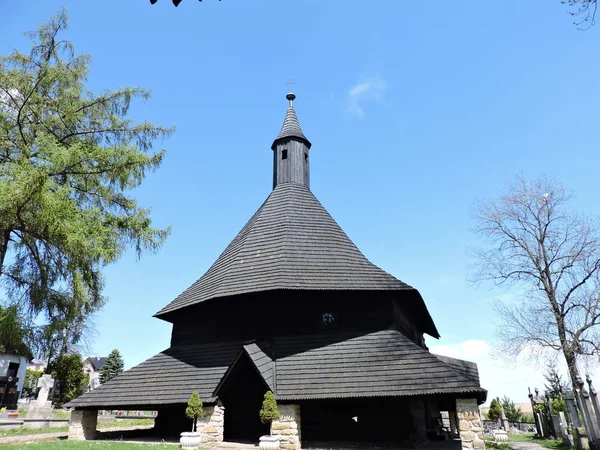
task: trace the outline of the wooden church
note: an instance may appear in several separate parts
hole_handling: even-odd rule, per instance
[[[259,421],[259,412],[264,394],[270,389],[274,394],[283,417],[272,424],[272,434],[280,436],[281,448],[308,448],[328,443],[330,448],[347,443],[378,443],[411,448],[424,442],[443,439],[466,448],[484,448],[478,406],[485,401],[486,391],[481,388],[476,364],[431,354],[424,342],[424,333],[438,339],[439,333],[418,290],[392,276],[369,261],[352,242],[310,190],[310,143],[299,124],[293,103],[295,95],[291,93],[283,127],[273,143],[273,191],[206,273],[154,316],[174,324],[169,348],[74,401],[70,432],[71,439],[88,439],[94,436],[98,409],[158,410],[154,433],[167,436],[190,430],[183,411],[192,391],[198,391],[204,403],[203,438],[207,443],[243,441],[255,442],[270,429]]]

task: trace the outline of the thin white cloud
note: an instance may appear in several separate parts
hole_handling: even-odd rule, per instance
[[[363,105],[368,102],[373,102],[381,105],[385,100],[385,95],[387,86],[384,80],[379,77],[372,77],[363,80],[351,87],[348,92],[348,111],[352,114],[360,118],[364,117],[365,113]]]
[[[488,390],[488,405],[492,398],[499,397],[506,395],[516,402],[527,402],[528,386],[533,390],[536,387],[543,391],[546,382],[544,378],[545,367],[543,363],[537,364],[529,358],[526,351],[514,361],[504,361],[493,358],[490,344],[483,340],[468,340],[463,342],[440,345],[430,345],[430,352],[437,354],[467,360],[477,363],[482,387]],[[566,365],[559,357],[555,366],[567,381]],[[593,368],[589,371],[596,385],[600,384],[600,370]],[[584,373],[589,372],[584,369]]]

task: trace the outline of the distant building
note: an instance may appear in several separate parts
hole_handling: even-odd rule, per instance
[[[10,354],[0,354],[0,407],[6,407],[9,409],[16,409],[17,401],[19,400],[23,387],[28,360],[27,356],[22,356]]]
[[[107,357],[89,357],[83,361],[84,368],[84,372],[89,375],[90,380],[89,383],[89,390],[93,390],[101,385],[100,380],[100,370],[105,363]]]
[[[27,365],[27,369],[28,369],[36,371],[45,371],[47,366],[47,362],[42,360],[36,359],[32,359]]]

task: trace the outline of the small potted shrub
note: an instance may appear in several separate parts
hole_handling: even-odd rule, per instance
[[[262,407],[259,414],[261,422],[264,424],[270,424],[275,420],[280,419],[280,413],[278,410],[276,401],[274,395],[271,391],[267,391],[264,396]],[[279,439],[271,434],[260,437],[259,448],[261,450],[276,450],[280,448],[279,443]]]
[[[201,434],[197,430],[197,419],[203,416],[202,402],[198,393],[195,390],[188,401],[187,407],[185,411],[186,417],[192,420],[192,432],[185,432],[181,433],[180,442],[182,449],[197,449],[201,443]]]

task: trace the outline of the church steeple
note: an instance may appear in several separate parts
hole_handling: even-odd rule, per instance
[[[310,141],[305,137],[300,126],[293,105],[296,95],[289,92],[285,98],[289,100],[289,104],[282,128],[278,136],[274,141],[271,147],[274,153],[273,178],[273,190],[279,184],[290,182],[302,184],[310,189],[310,168],[309,151],[311,147]]]

